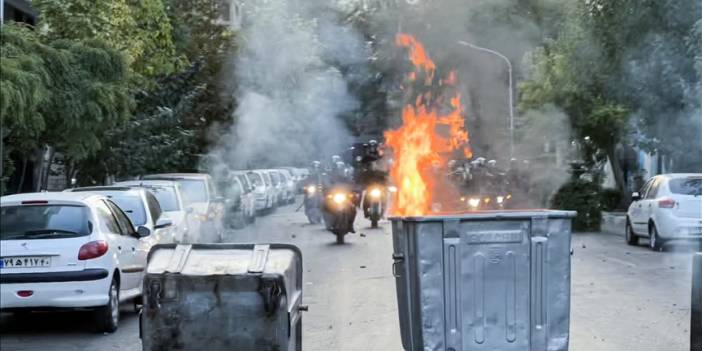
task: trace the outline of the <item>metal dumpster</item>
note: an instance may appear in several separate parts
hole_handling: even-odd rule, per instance
[[[157,245],[150,251],[143,288],[144,305],[140,318],[140,332],[143,350],[205,350],[209,351],[228,350],[301,350],[301,344],[302,276],[302,258],[299,249],[292,245],[276,244],[264,245],[242,244],[195,244],[191,245]]]
[[[517,351],[567,350],[569,339],[571,221],[576,212],[544,211],[492,211],[419,217],[391,217],[394,245],[393,270],[396,280],[402,344],[405,350],[425,350],[466,351],[471,350],[500,351]]]

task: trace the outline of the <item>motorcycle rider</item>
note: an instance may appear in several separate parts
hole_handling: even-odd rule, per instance
[[[353,199],[350,200],[355,203],[348,209],[350,210],[349,223],[348,223],[351,233],[355,233],[354,222],[356,214],[356,209],[357,203],[352,180],[348,175],[348,169],[345,163],[341,161],[340,157],[336,155],[332,156],[332,161],[337,160],[331,172],[327,175],[326,184],[324,191],[326,197],[331,191],[340,189],[348,192],[352,195]],[[326,210],[329,211],[328,207]]]

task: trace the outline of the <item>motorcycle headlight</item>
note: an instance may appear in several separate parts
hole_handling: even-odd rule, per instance
[[[480,204],[481,200],[478,198],[470,198],[468,201],[469,206],[472,208],[478,208]]]
[[[382,194],[382,192],[381,190],[377,188],[373,188],[370,192],[369,195],[373,198],[380,198]]]
[[[336,193],[332,196],[332,200],[337,204],[341,204],[345,202],[347,198],[347,195],[344,193]]]
[[[306,189],[308,194],[311,195],[313,195],[316,191],[316,186],[308,186]]]
[[[496,201],[498,204],[502,204],[504,201],[504,197],[502,196],[498,196],[496,197]]]

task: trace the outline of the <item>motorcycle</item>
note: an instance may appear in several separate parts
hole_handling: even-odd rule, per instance
[[[305,210],[305,214],[307,217],[310,224],[316,224],[320,223],[322,219],[321,206],[321,197],[322,189],[320,185],[310,184],[304,188],[305,195],[303,203]]]
[[[386,195],[384,188],[379,185],[371,185],[366,191],[363,200],[363,204],[364,216],[371,221],[371,228],[377,228],[379,220],[383,217],[386,209],[385,203]]]
[[[465,208],[471,211],[486,210],[502,210],[507,209],[511,202],[512,196],[511,194],[502,195],[490,196],[487,195],[463,196],[460,199],[461,203],[465,204]]]
[[[353,224],[356,214],[356,207],[355,194],[345,189],[339,188],[331,188],[326,197],[322,209],[323,218],[325,223],[326,229],[332,232],[336,237],[337,244],[344,244],[344,237],[347,233],[354,232],[353,228]]]

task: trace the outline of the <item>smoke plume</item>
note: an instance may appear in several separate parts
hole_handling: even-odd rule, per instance
[[[232,129],[222,137],[215,153],[219,158],[236,168],[265,167],[293,165],[304,165],[310,160],[323,158],[341,152],[351,139],[340,117],[355,110],[360,102],[349,92],[346,79],[338,67],[358,66],[366,60],[363,41],[352,29],[339,23],[337,8],[294,1],[252,1],[245,3],[240,49],[235,58],[232,79],[236,81],[236,96],[238,104],[233,117],[234,121]]]

